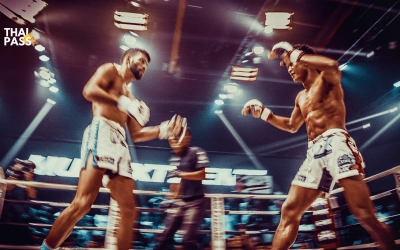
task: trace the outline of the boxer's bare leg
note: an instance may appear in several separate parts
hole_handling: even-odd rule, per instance
[[[294,185],[292,185],[289,191],[288,196],[282,206],[281,213],[281,219],[273,239],[272,245],[272,249],[277,250],[283,249],[287,250],[294,242],[297,236],[299,226],[301,218],[303,214],[320,195],[321,195],[322,191],[302,187]]]
[[[117,242],[118,250],[126,250],[130,249],[133,236],[133,229],[135,218],[135,212],[136,206],[133,191],[135,188],[135,184],[133,179],[127,177],[121,176],[116,176],[110,180],[106,187],[110,189],[112,198],[118,203],[120,214],[119,227],[117,233]]]
[[[67,237],[68,237],[76,223],[86,214],[90,211],[91,207],[97,196],[102,183],[102,178],[106,170],[98,168],[92,166],[92,155],[90,152],[85,168],[81,170],[79,178],[77,192],[72,202],[59,216],[54,223],[48,235],[45,240],[46,244],[50,247],[59,247]]]
[[[379,249],[386,249],[384,250],[396,249],[393,234],[390,229],[386,224],[382,223],[376,218],[375,213],[375,208],[370,198],[370,193],[369,189],[362,176],[359,175],[346,178],[339,180],[340,186],[344,188],[344,195],[348,204],[350,210],[359,223],[367,230],[375,242],[376,241],[379,245]]]

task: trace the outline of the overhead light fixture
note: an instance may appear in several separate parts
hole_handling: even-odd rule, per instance
[[[222,114],[224,112],[221,110],[217,110],[216,109],[215,114]]]
[[[395,87],[400,87],[400,81],[399,81],[395,83],[392,85]]]
[[[260,55],[264,53],[265,52],[265,48],[262,46],[255,46],[254,48],[253,46],[253,51],[256,55]]]
[[[0,0],[0,11],[5,15],[18,24],[22,25],[26,25],[27,21],[31,23],[35,23],[35,16],[45,8],[48,4],[42,0],[28,1],[29,0],[21,1],[16,1]]]
[[[136,39],[134,36],[130,35],[126,35],[128,34],[124,35],[124,39],[123,37],[125,43],[129,46],[133,46],[135,45],[137,40]]]
[[[365,129],[370,127],[371,126],[369,122],[368,124],[363,125],[362,128]]]
[[[219,99],[217,99],[216,101],[215,99],[215,104],[219,105],[223,105],[224,103],[225,102]]]
[[[374,51],[370,51],[372,52],[367,53],[366,57],[369,58],[373,56],[374,55]]]
[[[45,47],[39,44],[34,47],[34,48],[38,51],[40,52],[45,50]]]
[[[347,65],[345,62],[343,65],[342,63],[339,67],[339,70],[342,71],[347,67]]]
[[[147,30],[148,19],[148,15],[146,14],[135,13],[123,12],[115,11],[114,16],[115,23],[114,21],[115,26],[121,29],[130,30],[134,30],[143,31]]]
[[[225,90],[229,93],[235,93],[238,89],[237,84],[233,83],[228,83],[230,84],[225,85]],[[228,94],[227,96],[229,98],[230,98]]]
[[[292,18],[294,13],[280,12],[266,12],[265,28],[264,30],[267,34],[267,31],[271,31],[271,27],[273,29],[292,29],[291,25],[292,23]]]
[[[41,55],[39,58],[40,60],[45,62],[49,60],[50,58],[45,55]]]
[[[231,75],[230,74],[230,79],[234,80],[247,81],[255,81],[258,73],[258,68],[243,68],[235,66],[232,66]]]
[[[48,97],[47,102],[53,105],[57,104],[56,103],[55,101],[49,98]]]
[[[57,88],[58,87],[53,86],[52,85],[49,89],[51,92],[56,93],[60,90]]]

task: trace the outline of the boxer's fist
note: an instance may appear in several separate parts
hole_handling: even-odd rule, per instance
[[[171,119],[163,122],[159,125],[159,139],[167,139],[171,137],[178,137],[182,131],[183,127],[186,126],[186,118],[183,118],[179,115],[174,115]]]
[[[178,177],[179,178],[181,173],[183,172],[177,169],[172,169],[174,170],[169,170],[167,174],[167,179],[172,178]]]
[[[289,43],[285,41],[275,44],[272,49],[270,53],[268,53],[268,59],[283,58],[281,59],[288,60],[293,64],[297,62],[304,54],[303,50],[294,49],[292,45]]]
[[[260,118],[265,121],[267,121],[270,116],[272,115],[272,111],[264,106],[260,101],[256,99],[252,99],[245,103],[243,108],[242,111],[242,115],[246,116],[246,115],[250,114],[255,118]]]
[[[145,126],[145,124],[149,121],[150,115],[150,110],[144,102],[137,99],[130,99],[129,97],[125,96],[120,96],[118,100],[118,108],[123,111],[127,113],[130,116],[136,119],[141,126]]]
[[[7,177],[12,179],[19,180],[24,180],[24,173],[22,171],[18,170],[16,170],[11,167],[12,168],[7,169],[6,172]]]
[[[271,51],[268,55],[268,58],[271,59],[279,58],[285,53],[287,53],[293,50],[293,46],[289,43],[284,41],[285,42],[280,42],[274,45]]]

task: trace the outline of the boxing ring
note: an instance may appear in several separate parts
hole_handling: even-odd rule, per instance
[[[225,198],[273,200],[285,200],[287,195],[240,194],[233,193],[231,194],[206,194],[205,196],[210,199],[210,209],[206,212],[210,215],[211,221],[211,230],[199,230],[198,233],[212,235],[208,249],[214,250],[233,249],[238,246],[240,239],[247,238],[256,235],[273,235],[275,230],[251,230],[226,231],[224,224],[226,215],[249,215],[280,216],[280,211],[251,211],[231,210],[225,209]],[[350,225],[342,225],[337,220],[340,211],[346,208],[346,205],[339,205],[337,196],[344,191],[341,187],[332,191],[329,198],[320,198],[315,201],[307,212],[313,219],[314,227],[310,229],[299,229],[299,233],[306,234],[314,239],[318,247],[316,248],[309,248],[305,245],[300,249],[372,249],[377,247],[375,242],[352,245],[341,245],[340,235],[339,232],[346,232],[360,225],[358,223]],[[0,206],[2,202],[12,204],[43,205],[55,207],[67,207],[69,203],[52,202],[29,200],[12,200],[4,199],[5,195],[5,185],[12,184],[22,187],[30,186],[38,188],[62,190],[76,190],[77,186],[72,185],[45,183],[41,182],[29,181],[6,180],[2,178],[0,181]],[[86,249],[116,249],[115,244],[116,240],[115,233],[117,231],[119,219],[118,208],[115,201],[111,198],[109,205],[93,205],[91,209],[108,209],[108,215],[107,226],[101,227],[74,226],[74,230],[93,230],[105,232],[105,238],[103,248],[83,248]],[[376,201],[382,198],[392,195],[397,196],[397,204],[399,204],[400,196],[400,165],[391,169],[369,177],[365,179],[367,183],[377,180],[384,177],[393,176],[395,183],[395,187],[390,190],[371,196],[371,200]],[[0,222],[4,226],[11,226],[37,228],[51,228],[52,224],[36,223],[24,223]],[[157,212],[162,212],[173,213],[173,209],[137,207],[137,211],[150,213]],[[150,195],[169,196],[170,192],[163,192],[139,190],[134,190],[133,193],[137,195]],[[0,245],[0,249],[40,249],[40,245],[32,246]],[[152,229],[134,228],[134,232],[158,234],[162,232],[162,229]],[[386,222],[400,220],[400,214],[396,214],[385,217],[379,218],[380,222]],[[110,193],[109,189],[105,188],[100,188],[100,193]],[[268,247],[252,246],[254,247],[249,249],[269,249]],[[396,244],[400,246],[400,240],[397,235]],[[79,249],[75,248],[62,247],[58,249]],[[227,239],[226,235],[237,235]],[[177,232],[182,235],[182,230]],[[0,207],[0,218],[1,216],[1,206]]]

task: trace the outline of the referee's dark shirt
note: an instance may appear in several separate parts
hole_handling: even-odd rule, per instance
[[[209,166],[209,161],[206,152],[202,149],[198,147],[189,147],[179,156],[173,154],[170,159],[170,163],[172,166],[176,166],[178,170],[185,172],[194,172]],[[192,198],[203,197],[204,195],[204,188],[201,180],[189,180],[181,179],[181,183],[182,199],[187,200]]]

